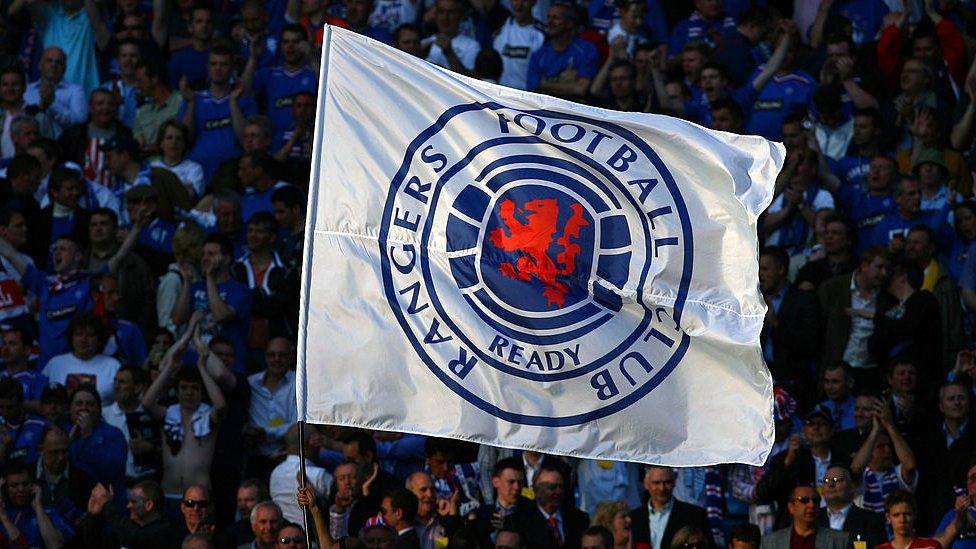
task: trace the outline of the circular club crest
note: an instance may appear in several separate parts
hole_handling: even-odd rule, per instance
[[[462,398],[491,414],[514,423],[557,426],[578,424],[615,413],[649,393],[676,367],[690,339],[677,327],[692,272],[692,234],[685,204],[670,173],[649,146],[624,127],[603,121],[548,111],[519,111],[496,104],[474,104],[453,107],[413,140],[391,185],[379,238],[385,294],[414,350],[436,377]],[[645,302],[652,291],[649,282],[664,274],[677,285],[677,293],[654,301],[674,304],[666,307]]]

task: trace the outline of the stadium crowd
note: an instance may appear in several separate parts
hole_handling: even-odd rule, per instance
[[[320,547],[482,548],[903,548],[976,547],[976,358],[973,351],[976,305],[976,140],[976,1],[958,0],[423,0],[0,0],[0,547],[302,547],[308,534]],[[765,466],[726,465],[674,469],[611,461],[577,460],[404,434],[296,424],[295,340],[320,48],[325,24],[344,27],[464,75],[612,109],[669,114],[725,132],[760,135],[785,143],[786,160],[772,205],[760,220],[759,281],[769,308],[760,342],[775,382],[775,445]],[[302,449],[308,482],[299,487]]]

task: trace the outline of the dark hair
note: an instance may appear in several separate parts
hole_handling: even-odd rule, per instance
[[[98,347],[100,349],[104,346],[106,335],[105,325],[103,321],[90,312],[86,311],[77,314],[71,319],[66,330],[66,337],[70,348],[71,341],[76,333],[82,330],[93,330],[99,342]]]
[[[498,81],[502,75],[503,65],[502,59],[498,51],[493,48],[483,48],[478,54],[475,60],[474,71],[479,77]]]
[[[761,532],[757,524],[746,523],[742,523],[737,525],[731,530],[729,538],[730,542],[738,540],[747,543],[755,543],[758,547],[761,537]]]
[[[245,488],[256,488],[258,494],[257,501],[263,501],[269,499],[269,494],[267,484],[259,479],[251,477],[253,478],[243,479],[238,486],[238,489]]]
[[[199,370],[195,367],[183,366],[177,373],[175,377],[175,384],[177,388],[180,383],[191,383],[203,386],[203,380]]]
[[[274,234],[278,231],[278,224],[272,213],[265,211],[260,211],[252,214],[247,223],[247,227],[253,225],[262,227],[266,230]]]
[[[734,119],[740,122],[744,120],[744,113],[742,107],[735,100],[725,97],[710,102],[710,111],[713,113],[720,110],[728,110]]]
[[[234,57],[234,51],[226,44],[222,42],[218,42],[212,46],[209,52],[209,56],[223,56]]]
[[[166,129],[172,127],[178,130],[181,134],[183,138],[184,144],[183,156],[185,157],[186,153],[192,144],[192,136],[187,126],[181,122],[175,119],[169,119],[160,126],[157,136],[156,145],[160,147],[164,139]]]
[[[265,174],[269,176],[273,174],[275,166],[275,162],[271,155],[265,152],[247,153],[243,156],[249,158],[253,168],[258,168]]]
[[[148,378],[146,371],[138,365],[126,364],[119,368],[118,373],[128,373],[132,378],[133,384],[136,385],[147,386]]]
[[[21,63],[13,63],[0,69],[0,78],[8,74],[15,74],[19,76],[21,81],[21,86],[26,86],[27,76],[20,64]]]
[[[494,465],[492,471],[492,477],[499,477],[505,469],[512,469],[524,473],[524,466],[520,458],[512,456],[512,457],[502,459],[497,461]]]
[[[153,502],[153,510],[162,513],[165,502],[165,495],[160,485],[155,480],[144,480],[138,482],[132,487],[133,489],[138,488],[143,492],[145,499]]]
[[[290,23],[283,26],[281,32],[282,38],[286,32],[295,33],[301,35],[302,40],[308,40],[308,32],[301,24]]]
[[[30,338],[30,334],[23,328],[18,326],[12,325],[4,325],[0,330],[0,335],[5,335],[10,333],[14,333],[18,334],[22,345],[28,346],[31,343]]]
[[[824,224],[836,223],[840,223],[844,225],[848,240],[850,241],[852,245],[856,244],[857,233],[856,232],[856,226],[850,217],[840,212],[835,211],[825,217]]]
[[[11,377],[6,377],[0,380],[0,399],[6,399],[23,402],[24,398],[24,388],[19,381]]]
[[[790,261],[788,252],[784,248],[777,246],[765,246],[760,253],[760,257],[765,256],[771,257],[777,265],[779,267],[785,270],[788,270]]]
[[[614,539],[612,534],[606,527],[600,526],[591,526],[584,530],[581,537],[590,536],[599,536],[604,549],[611,549],[614,545]]]
[[[417,34],[417,35],[421,35],[420,29],[415,25],[411,23],[405,23],[400,25],[394,30],[393,35],[393,43],[399,42],[401,33],[405,31],[411,31]]]
[[[826,84],[817,87],[813,95],[813,103],[818,112],[822,114],[826,112],[835,113],[839,113],[842,107],[841,92],[837,86]]]
[[[233,256],[233,245],[228,237],[220,233],[216,233],[206,237],[203,242],[204,245],[209,244],[217,244],[220,248],[222,254],[228,256]]]
[[[917,506],[915,498],[910,492],[903,490],[896,490],[890,494],[885,498],[884,507],[886,513],[890,512],[892,507],[899,504],[907,504],[913,513],[917,510]]]
[[[63,166],[57,166],[52,169],[49,179],[48,187],[49,191],[60,191],[64,183],[69,180],[82,181],[83,175],[78,170]]]
[[[890,270],[890,276],[893,278],[903,274],[905,275],[908,283],[914,290],[919,290],[924,282],[924,271],[916,263],[903,259],[894,263]]]
[[[558,473],[560,477],[565,484],[569,479],[565,478],[563,471],[552,463],[551,461],[547,460],[542,463],[542,464],[533,479],[533,485],[537,484],[543,472],[553,472]]]
[[[14,475],[25,475],[33,481],[34,477],[30,467],[18,460],[11,459],[4,465],[3,474],[4,478]]]
[[[839,360],[825,366],[821,374],[825,373],[829,371],[842,370],[844,374],[848,380],[852,379],[853,374],[851,365],[843,360]]]
[[[28,148],[38,148],[47,156],[50,161],[55,162],[59,161],[62,155],[62,149],[59,144],[55,140],[48,138],[43,138],[43,137],[31,142]]]
[[[271,203],[281,202],[288,208],[302,207],[304,210],[306,197],[295,185],[286,185],[274,190],[271,196]]]
[[[868,107],[855,110],[854,117],[865,117],[870,118],[876,127],[881,128],[883,123],[882,113],[877,109],[872,107]]]
[[[377,456],[377,448],[375,439],[368,433],[361,429],[355,428],[351,428],[344,433],[338,440],[343,443],[356,443],[358,447],[358,454],[363,457],[368,453],[372,453],[374,461]]]
[[[935,244],[935,238],[934,231],[929,227],[925,225],[914,225],[909,229],[908,234],[915,233],[921,233],[925,234],[927,239],[930,244]]]
[[[140,69],[144,70],[147,76],[151,78],[155,78],[159,80],[161,85],[167,85],[166,78],[167,75],[165,66],[159,60],[148,58],[143,58],[136,64],[136,70]]]
[[[18,154],[13,157],[7,167],[7,179],[15,179],[41,170],[41,164],[34,156],[27,154]]]
[[[719,63],[713,61],[709,61],[703,65],[701,70],[710,69],[715,70],[720,73],[723,79],[729,80],[729,76],[728,71],[724,66]]]
[[[405,488],[401,487],[390,491],[387,495],[391,501],[391,508],[395,510],[402,510],[404,522],[413,523],[419,507],[419,501],[416,495]]]
[[[450,440],[436,437],[428,437],[425,442],[424,455],[428,458],[433,456],[438,453],[442,453],[449,456],[449,460],[453,460],[456,452],[454,443]]]
[[[889,259],[890,255],[887,249],[881,246],[869,246],[860,253],[858,265],[863,265],[872,263],[877,258]]]
[[[94,385],[89,383],[84,383],[74,389],[69,398],[69,404],[74,400],[77,395],[84,392],[92,395],[96,402],[96,406],[101,410],[102,404],[101,396]]]
[[[110,208],[104,207],[98,207],[91,211],[90,218],[98,215],[107,217],[112,225],[117,228],[119,224],[118,219],[118,215],[115,211]]]

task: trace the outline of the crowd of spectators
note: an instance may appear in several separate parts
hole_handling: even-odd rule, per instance
[[[975,422],[976,204],[973,200],[976,116],[976,2],[969,0],[578,0],[0,0],[0,547],[294,547],[310,538],[321,547],[669,548],[674,547],[976,547],[976,426]],[[759,281],[769,307],[760,344],[775,381],[775,447],[764,466],[726,465],[675,469],[608,461],[571,459],[404,434],[296,424],[295,340],[320,48],[325,24],[344,27],[463,75],[616,110],[668,114],[725,132],[762,135],[787,146],[772,205],[760,220]]]

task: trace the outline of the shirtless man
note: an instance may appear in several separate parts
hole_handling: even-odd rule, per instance
[[[181,368],[183,352],[196,326],[192,326],[167,352],[161,362],[160,374],[145,393],[142,404],[154,419],[162,423],[164,442],[162,487],[168,498],[180,498],[190,485],[199,485],[210,490],[210,473],[217,435],[217,430],[227,408],[223,394],[206,366],[207,357],[202,355],[197,368]],[[160,406],[157,401],[175,375],[178,403],[167,407]],[[204,389],[213,405],[202,403]]]

